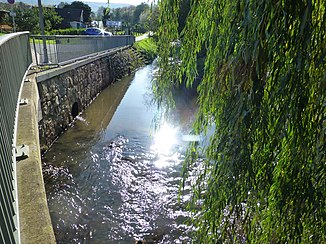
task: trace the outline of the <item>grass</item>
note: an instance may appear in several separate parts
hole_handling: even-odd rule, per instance
[[[116,35],[125,35],[125,31],[123,30],[119,31],[110,31]],[[143,35],[146,33],[133,31],[132,32],[131,36],[132,35],[137,36]]]
[[[151,60],[155,60],[154,59],[157,55],[157,47],[156,43],[153,38],[147,38],[140,41],[134,43],[134,47],[140,52],[144,54],[146,57],[147,58]]]
[[[36,45],[37,44],[42,44],[43,42],[43,40],[41,39],[34,39]],[[46,40],[46,44],[56,44],[55,40]],[[30,43],[33,43],[33,41],[31,37],[30,39]]]

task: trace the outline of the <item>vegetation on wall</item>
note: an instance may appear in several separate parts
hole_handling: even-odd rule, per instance
[[[193,144],[184,166],[184,174],[186,178],[197,165],[196,157],[203,152],[206,158],[198,173],[193,188],[191,208],[194,214],[192,221],[196,228],[196,240],[200,243],[325,243],[326,213],[325,141],[326,87],[326,2],[321,0],[280,1],[260,0],[222,0],[190,1],[190,9],[186,17],[184,27],[180,29],[179,18],[183,13],[181,6],[186,0],[160,0],[159,58],[160,76],[153,84],[153,89],[160,103],[173,104],[172,90],[185,80],[189,88],[198,75],[197,60],[200,53],[205,53],[204,75],[198,88],[198,98],[199,110],[194,128],[195,133],[205,133],[209,127],[215,128],[210,138],[210,144],[205,149]]]
[[[87,29],[85,28],[78,28],[80,29],[72,28],[66,28],[68,29],[63,29],[51,30],[46,32],[46,35],[83,35],[85,30]]]
[[[153,38],[147,38],[140,41],[134,43],[134,46],[137,50],[138,51],[144,55],[147,60],[153,61],[157,55],[157,45]]]

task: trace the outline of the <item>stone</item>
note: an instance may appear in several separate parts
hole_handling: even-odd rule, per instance
[[[57,95],[55,98],[55,105],[59,106],[60,105],[59,98]]]
[[[97,95],[104,88],[110,84],[126,75],[127,75],[137,67],[134,55],[131,55],[127,50],[114,53],[107,57],[102,58],[91,63],[68,71],[58,76],[56,76],[39,84],[41,103],[43,114],[43,121],[40,121],[41,135],[46,142],[45,142],[47,146],[51,144],[55,138],[59,135],[66,126],[74,120],[71,114],[72,104],[78,101],[81,109],[84,109]]]
[[[51,85],[50,86],[50,92],[53,93],[54,92],[56,88],[54,84],[53,84]]]
[[[44,97],[46,101],[49,101],[51,99],[51,95],[49,93],[45,93]]]
[[[44,84],[42,84],[41,87],[41,92],[45,94],[48,93],[48,87]]]

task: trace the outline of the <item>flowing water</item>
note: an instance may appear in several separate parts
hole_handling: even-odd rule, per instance
[[[49,207],[56,238],[58,243],[134,243],[142,239],[148,243],[187,243],[191,241],[189,232],[191,228],[184,224],[190,214],[184,209],[190,193],[186,191],[178,202],[179,187],[181,179],[180,174],[188,141],[194,138],[188,136],[195,109],[188,100],[180,101],[177,109],[171,113],[168,120],[159,120],[160,112],[156,105],[151,102],[152,94],[149,88],[154,66],[150,65],[139,70],[133,75],[115,83],[101,93],[84,113],[78,116],[76,122],[55,143],[43,158],[43,170]]]

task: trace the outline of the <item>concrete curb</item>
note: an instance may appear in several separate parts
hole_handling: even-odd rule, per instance
[[[29,153],[28,157],[17,162],[17,181],[19,205],[20,233],[21,239],[21,243],[45,243],[49,244],[56,243],[48,207],[42,172],[42,168],[39,141],[38,120],[38,93],[37,86],[34,75],[28,77],[29,82],[24,82],[21,98],[24,99],[28,99],[27,104],[19,106],[19,111],[17,131],[17,146],[24,144],[29,147]]]
[[[41,82],[47,80],[64,73],[70,70],[75,69],[84,65],[94,62],[94,61],[104,57],[109,56],[120,51],[122,51],[130,48],[130,46],[125,46],[127,47],[118,48],[93,54],[88,56],[77,59],[76,60],[65,65],[60,67],[48,70],[41,72],[38,73],[37,78],[36,77],[37,82]]]

